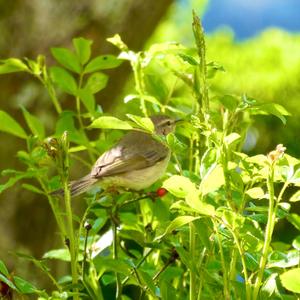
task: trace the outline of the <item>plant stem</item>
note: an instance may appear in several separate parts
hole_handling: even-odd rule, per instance
[[[189,252],[191,259],[191,260],[195,260],[196,252],[196,248],[195,250],[196,244],[196,238],[195,225],[191,222],[189,225],[189,239],[190,243],[189,248]],[[195,300],[197,296],[196,276],[196,273],[191,270],[190,271],[190,285],[189,296],[189,300]]]
[[[113,217],[112,221],[113,239],[113,259],[116,260],[118,259],[118,251],[117,247],[118,243],[117,226],[117,225]],[[122,296],[122,282],[120,276],[120,274],[116,272],[116,300],[121,300]]]
[[[132,271],[131,271],[130,275],[134,274],[136,271],[147,258],[154,250],[154,248],[151,248],[143,257]],[[128,276],[122,281],[122,285],[125,285],[130,278],[130,276]]]
[[[64,238],[66,235],[66,230],[65,225],[62,218],[61,217],[62,213],[57,202],[55,202],[55,199],[50,195],[45,183],[44,182],[41,178],[37,177],[36,179],[37,179],[46,195],[49,203],[51,207],[53,213],[57,224],[60,231],[62,237]]]
[[[256,300],[258,296],[261,285],[262,284],[263,276],[267,260],[268,254],[269,249],[272,238],[273,231],[275,224],[276,217],[276,213],[274,193],[274,166],[272,163],[269,168],[269,172],[267,180],[267,185],[269,196],[269,201],[268,218],[267,225],[265,231],[265,239],[259,266],[258,274],[255,281],[253,293],[252,300]]]
[[[212,220],[214,227],[215,233],[216,231],[216,236],[219,248],[220,255],[222,268],[223,274],[223,283],[224,281],[223,288],[224,298],[225,300],[229,300],[230,298],[230,292],[228,283],[227,270],[227,269],[224,256],[222,244],[219,233],[217,225],[215,221],[213,220]]]
[[[200,257],[199,267],[200,271],[199,280],[199,284],[197,300],[201,300],[202,291],[204,275],[205,264],[203,262],[207,251],[208,250],[204,247]]]
[[[69,241],[70,242],[69,247],[70,255],[71,259],[71,263],[72,283],[73,285],[77,285],[78,283],[77,260],[78,262],[77,244],[75,238],[74,230],[73,226],[73,222],[70,192],[67,180],[65,180],[64,185],[64,194],[66,213],[68,230],[67,228]],[[75,295],[74,293],[73,299],[75,300],[79,300],[79,297],[77,293],[77,289],[74,289]]]
[[[136,61],[134,62],[132,62],[132,67],[134,75],[135,82],[135,86],[136,90],[139,95],[140,99],[140,107],[143,114],[144,114],[147,118],[148,114],[144,97],[145,91],[143,75],[141,62],[142,58],[141,57],[141,53],[137,53]]]

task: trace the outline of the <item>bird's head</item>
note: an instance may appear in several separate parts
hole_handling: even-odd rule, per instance
[[[155,127],[155,133],[159,135],[163,135],[165,136],[170,133],[173,132],[174,132],[176,124],[177,121],[174,119],[168,116],[164,115],[155,115],[150,117]]]

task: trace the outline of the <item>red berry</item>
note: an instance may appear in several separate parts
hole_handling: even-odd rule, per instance
[[[158,188],[156,192],[156,193],[158,197],[162,197],[166,195],[168,191],[164,188]]]

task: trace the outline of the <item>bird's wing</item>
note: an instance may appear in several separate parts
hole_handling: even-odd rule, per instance
[[[138,133],[133,132],[124,136],[122,140],[114,147],[103,154],[97,161],[92,169],[91,174],[94,178],[117,175],[122,173],[145,168],[153,165],[167,157],[169,150],[166,146],[155,140],[150,134]],[[135,137],[137,133],[139,137]]]

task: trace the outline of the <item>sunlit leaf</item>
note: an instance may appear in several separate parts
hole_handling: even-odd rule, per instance
[[[191,190],[196,190],[195,185],[195,184],[191,182],[189,178],[182,176],[176,175],[174,175],[169,178],[163,182],[163,187],[169,191],[170,193],[179,198],[183,198],[186,197]]]
[[[126,114],[126,116],[140,127],[140,128],[145,130],[151,133],[155,132],[154,131],[154,125],[150,118],[142,117],[130,114]]]
[[[276,273],[272,273],[266,280],[263,285],[261,289],[261,293],[266,299],[270,299],[270,298],[277,290],[276,277],[277,279],[278,274]]]
[[[124,103],[127,103],[135,99],[141,99],[141,98],[148,102],[161,106],[161,104],[155,97],[147,95],[141,95],[143,96],[132,94],[128,95],[124,98]]]
[[[214,146],[214,148],[208,148],[201,158],[200,173],[201,178],[202,178],[209,172],[216,167],[217,159],[217,150]]]
[[[200,184],[200,190],[203,196],[209,193],[217,190],[222,186],[223,186],[225,182],[223,170],[221,166],[220,165],[216,165],[213,169],[210,170],[202,180]]]
[[[288,290],[295,293],[300,293],[300,268],[296,268],[287,271],[280,275],[280,279],[283,286]]]
[[[292,244],[295,249],[299,251],[300,251],[300,236],[298,236],[293,240]]]
[[[26,64],[23,63],[20,59],[14,58],[8,58],[10,59],[2,60],[0,62],[0,74],[5,74],[12,73],[16,72],[29,71],[29,70]]]
[[[225,143],[228,145],[230,145],[237,142],[241,139],[241,136],[239,134],[235,133],[232,133],[230,134],[224,138]]]
[[[229,95],[225,95],[220,98],[218,98],[218,99],[223,106],[230,111],[234,111],[237,107],[239,103],[239,101],[236,97]]]
[[[297,191],[297,192],[293,194],[289,200],[291,202],[296,202],[300,201],[300,190]]]
[[[103,116],[94,120],[92,123],[89,127],[90,128],[112,129],[130,130],[134,128],[127,122],[114,117],[108,116]]]
[[[286,120],[285,116],[289,116],[290,114],[284,107],[278,104],[272,103],[265,103],[267,104],[263,104],[250,109],[252,114],[273,115],[277,117],[281,120],[283,124],[286,124]]]
[[[272,251],[274,252],[270,254],[268,260],[268,268],[274,268],[272,267],[282,268],[286,268],[296,266],[299,264],[300,255],[298,250],[291,250],[286,253],[285,253],[278,251]]]
[[[106,39],[106,40],[114,45],[122,51],[127,51],[128,49],[127,45],[122,41],[120,35],[118,34],[113,35],[115,36]]]
[[[212,216],[215,214],[215,210],[214,206],[211,205],[203,202],[203,201],[200,200],[200,192],[196,190],[194,191],[190,191],[185,198],[187,204],[192,208],[198,213],[203,215],[207,215]]]
[[[156,237],[155,241],[156,240],[158,240],[162,238],[166,235],[174,231],[174,230],[179,228],[189,223],[194,221],[195,220],[200,218],[201,217],[187,216],[180,216],[175,219],[171,221],[171,222],[166,229],[164,233],[160,236]]]
[[[291,214],[290,213],[287,217],[287,220],[293,225],[294,225],[296,229],[300,231],[300,216],[294,213]]]
[[[263,189],[260,187],[256,187],[252,188],[246,191],[246,194],[253,199],[261,199],[265,197],[265,193]]]
[[[198,62],[193,56],[182,53],[179,53],[178,56],[184,61],[190,64],[190,65],[197,66],[199,63]]]

